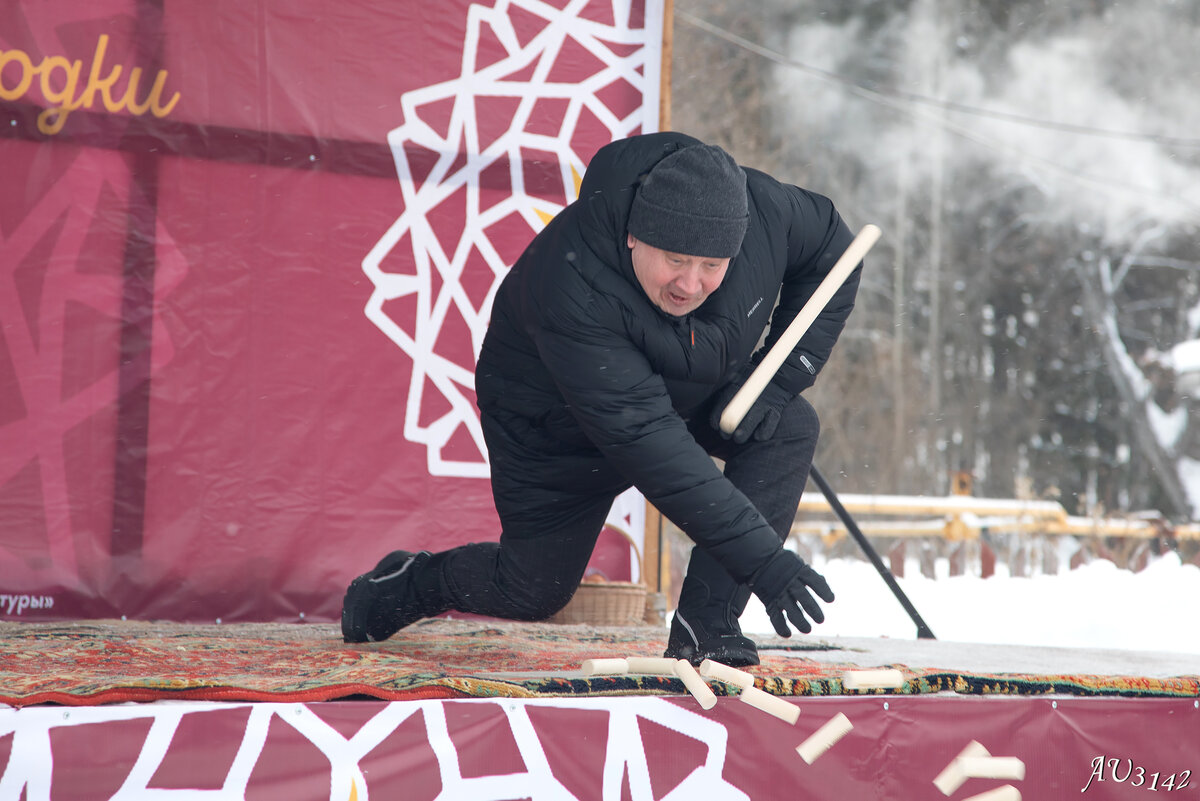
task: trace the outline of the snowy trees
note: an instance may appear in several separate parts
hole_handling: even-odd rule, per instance
[[[976,493],[1006,497],[1029,492],[1059,498],[1073,514],[1158,509],[1178,520],[1198,515],[1200,461],[1200,361],[1189,354],[1200,333],[1200,141],[1200,109],[1185,96],[1197,76],[1200,39],[1196,4],[1078,0],[1062,3],[936,0],[795,3],[767,0],[751,9],[726,0],[675,0],[672,125],[727,147],[744,162],[831,196],[855,229],[871,221],[884,227],[849,328],[812,395],[824,422],[818,465],[846,491],[943,493],[956,472],[973,474]]]

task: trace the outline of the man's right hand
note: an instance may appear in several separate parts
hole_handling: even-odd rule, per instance
[[[726,434],[720,427],[721,418],[728,404],[744,384],[755,368],[755,364],[746,364],[739,372],[720,392],[715,401],[710,416],[710,425],[726,439],[731,439],[735,444],[742,445],[752,437],[757,441],[765,441],[773,437],[781,417],[781,410],[796,397],[796,393],[790,393],[774,382],[769,382],[745,414],[732,434]]]
[[[803,560],[791,551],[783,549],[770,559],[749,582],[752,591],[760,598],[777,633],[782,637],[792,636],[784,616],[802,633],[809,633],[812,627],[804,613],[815,622],[820,623],[824,621],[824,613],[811,594],[810,590],[827,603],[834,601],[834,595],[825,579]]]

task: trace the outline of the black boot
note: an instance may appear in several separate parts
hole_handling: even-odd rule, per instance
[[[354,579],[349,586],[344,598],[342,614],[342,629],[344,640],[351,643],[385,640],[401,629],[420,619],[434,616],[448,610],[451,606],[445,601],[440,576],[442,556],[423,551],[418,553],[395,551],[384,557],[373,570]]]
[[[700,551],[695,550],[681,590],[680,599],[671,625],[665,657],[686,660],[697,666],[707,658],[736,668],[759,664],[757,648],[754,642],[742,634],[738,620],[749,599],[750,589],[744,585],[737,585],[721,567]]]

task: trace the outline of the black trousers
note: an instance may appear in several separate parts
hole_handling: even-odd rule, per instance
[[[631,485],[599,454],[551,456],[539,444],[539,432],[528,428],[520,418],[483,414],[482,425],[491,463],[493,497],[503,527],[499,542],[469,544],[440,554],[441,584],[447,605],[460,611],[516,620],[543,620],[561,609],[576,592],[614,499]],[[724,475],[744,493],[783,540],[788,536],[813,458],[820,426],[814,408],[800,395],[785,408],[773,438],[736,445],[709,426],[707,411],[688,424],[695,439],[710,455],[725,461]],[[738,585],[702,548],[693,548],[688,574],[702,573],[712,596],[732,598]]]

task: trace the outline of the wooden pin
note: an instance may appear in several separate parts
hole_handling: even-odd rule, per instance
[[[960,766],[965,776],[969,778],[979,778],[1023,780],[1025,776],[1025,765],[1021,759],[1014,757],[990,756],[980,756],[976,757],[959,757]]]
[[[901,671],[893,669],[883,669],[879,670],[871,670],[849,671],[843,674],[842,683],[845,690],[854,690],[896,688],[904,686],[905,680]]]
[[[714,679],[744,689],[754,686],[754,676],[738,669],[706,658],[699,667],[699,674],[705,678]]]
[[[692,665],[686,659],[679,659],[676,664],[676,673],[683,682],[685,686],[703,709],[707,710],[713,708],[718,701],[711,689]]]
[[[665,675],[672,676],[676,675],[676,659],[657,657],[630,657],[626,659],[629,674],[648,675]]]
[[[1022,796],[1018,789],[1010,785],[1007,785],[964,799],[964,801],[1021,801]]]
[[[833,745],[852,730],[853,726],[849,720],[844,714],[839,712],[805,740],[796,749],[801,758],[810,765]]]
[[[601,675],[623,675],[629,672],[628,661],[624,658],[598,658],[586,660],[582,663],[581,669],[584,676]]]
[[[990,756],[988,750],[981,744],[976,741],[971,741],[938,775],[933,782],[944,795],[950,796],[966,781],[967,777],[962,768],[962,761],[969,758]]]
[[[794,725],[800,714],[800,707],[755,687],[749,687],[743,689],[739,696],[741,700],[749,705],[774,716],[790,724]]]

